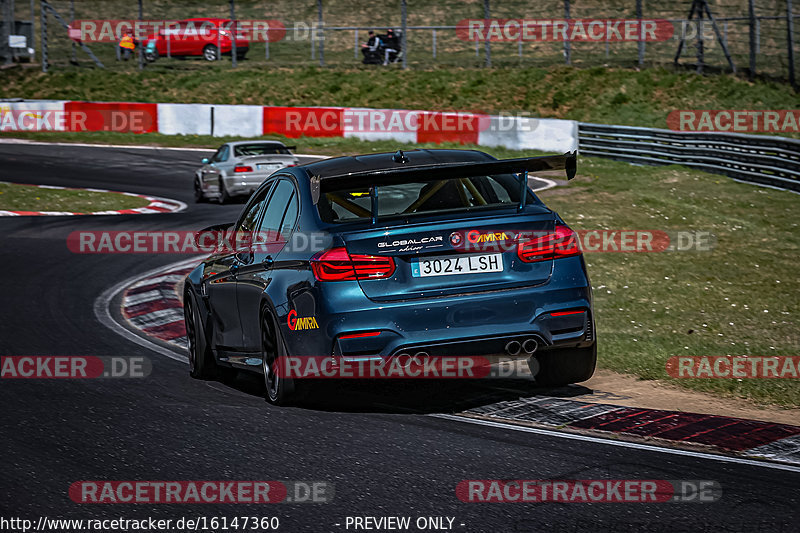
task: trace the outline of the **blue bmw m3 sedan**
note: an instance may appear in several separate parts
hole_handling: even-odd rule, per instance
[[[210,232],[222,233],[231,246],[221,246],[188,275],[184,289],[184,309],[192,377],[209,380],[225,367],[263,373],[268,402],[290,404],[307,385],[276,371],[281,357],[325,357],[335,361],[482,356],[526,359],[538,384],[553,387],[590,379],[597,359],[591,286],[576,234],[528,188],[527,173],[564,168],[569,179],[576,173],[576,154],[501,160],[474,150],[417,150],[334,158],[279,170],[266,179],[250,198],[236,223],[212,226],[198,233],[198,240]]]

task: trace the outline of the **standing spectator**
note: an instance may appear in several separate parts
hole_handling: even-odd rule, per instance
[[[119,43],[119,47],[121,52],[121,56],[124,61],[128,60],[135,49],[136,43],[131,32],[127,30],[122,37]]]

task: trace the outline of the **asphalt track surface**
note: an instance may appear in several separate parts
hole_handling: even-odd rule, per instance
[[[0,296],[0,355],[117,355],[150,357],[153,373],[146,379],[42,380],[0,380],[0,516],[7,518],[179,518],[183,516],[278,516],[281,532],[344,531],[347,516],[412,516],[455,516],[454,531],[798,531],[797,510],[800,506],[800,472],[754,466],[471,424],[425,414],[456,412],[467,406],[542,393],[523,384],[418,383],[411,386],[354,384],[353,390],[332,392],[304,407],[276,408],[264,402],[258,379],[239,378],[225,383],[191,380],[186,366],[129,341],[100,324],[92,309],[103,290],[133,275],[186,258],[174,255],[75,255],[66,248],[66,236],[73,230],[186,230],[235,219],[242,205],[193,204],[191,194],[192,171],[204,153],[191,151],[0,144],[0,179],[14,182],[113,189],[173,198],[189,203],[189,209],[178,214],[76,217],[25,217],[0,219]],[[333,501],[325,504],[235,505],[80,505],[69,500],[67,488],[77,480],[323,480],[336,487]],[[724,496],[716,503],[609,504],[555,503],[462,503],[456,498],[455,486],[464,479],[626,479],[715,480],[721,484]]]

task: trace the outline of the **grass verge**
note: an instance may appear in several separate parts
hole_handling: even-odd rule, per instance
[[[122,72],[89,69],[58,71],[46,74],[30,69],[10,69],[0,74],[0,98],[70,99],[96,101],[122,101],[309,106],[343,106],[443,110],[472,110],[486,112],[523,112],[539,117],[572,119],[580,121],[665,128],[669,111],[687,109],[800,109],[800,95],[781,83],[762,81],[750,82],[729,75],[705,76],[662,68],[654,68],[638,71],[600,67],[583,69],[561,66],[544,68],[490,69],[464,68],[403,71],[395,69],[256,68],[246,66],[233,70],[226,66],[199,64],[185,70],[153,70]]]
[[[787,356],[800,354],[800,336],[797,332],[800,286],[796,266],[800,252],[800,214],[797,209],[799,198],[796,194],[753,186],[679,166],[643,167],[594,158],[578,158],[579,177],[566,188],[545,191],[540,196],[575,229],[700,230],[711,231],[718,240],[711,252],[631,253],[586,253],[586,258],[594,288],[601,367],[642,377],[667,381],[695,390],[746,398],[762,403],[797,407],[800,403],[800,381],[787,379],[671,379],[664,370],[667,358],[680,355],[715,356],[730,355]]]
[[[77,189],[55,189],[43,188],[29,185],[0,182],[0,210],[17,211],[51,211],[89,213],[100,211],[137,208],[146,206],[149,202],[142,198],[109,192],[96,192]]]

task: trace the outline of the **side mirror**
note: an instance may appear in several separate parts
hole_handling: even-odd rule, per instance
[[[202,158],[201,161],[202,164],[208,164],[210,163],[210,159],[208,158]]]

